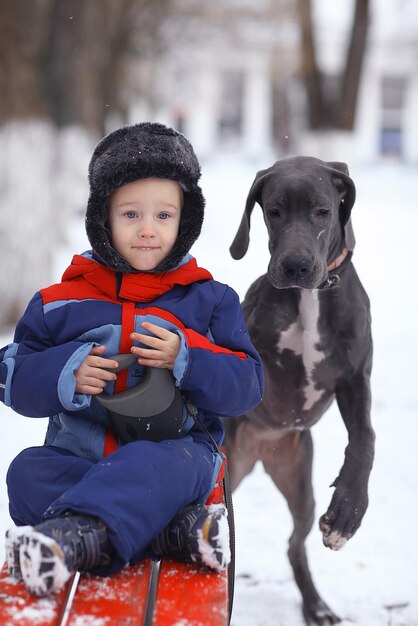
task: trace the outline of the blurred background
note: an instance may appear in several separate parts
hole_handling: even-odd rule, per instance
[[[375,353],[372,383],[374,424],[377,435],[376,459],[370,482],[370,506],[359,532],[340,553],[324,549],[316,521],[307,543],[313,574],[321,593],[347,626],[418,626],[418,552],[415,539],[418,514],[418,464],[416,450],[418,435],[418,400],[416,374],[418,289],[415,275],[418,220],[418,0],[103,0],[0,0],[0,347],[12,341],[14,325],[36,290],[58,280],[73,255],[89,248],[83,224],[88,191],[87,168],[94,145],[106,133],[123,124],[154,120],[174,126],[190,139],[202,164],[202,188],[208,204],[202,234],[191,253],[221,281],[231,284],[242,298],[252,281],[267,270],[267,237],[260,210],[253,212],[250,249],[242,261],[232,261],[228,250],[241,218],[247,194],[257,171],[282,158],[298,154],[347,163],[358,190],[352,217],[357,243],[353,260],[371,300]],[[285,555],[291,524],[288,509],[259,464],[233,495],[236,514],[237,580],[232,626],[303,626],[299,596]],[[348,435],[334,405],[313,430],[315,445],[314,474],[317,519],[327,509],[332,491],[328,488],[340,470]],[[42,445],[47,419],[31,420],[0,404],[0,538],[9,524],[5,478],[9,462],[23,447]]]
[[[220,157],[237,156],[255,169],[270,165],[273,160],[293,154],[307,154],[354,164],[374,164],[389,160],[411,165],[418,164],[418,3],[414,0],[210,0],[25,0],[1,0],[0,5],[0,238],[3,255],[0,272],[10,280],[0,280],[0,330],[13,324],[34,290],[52,280],[54,254],[66,242],[69,221],[84,210],[87,191],[86,169],[93,146],[102,135],[120,125],[147,120],[162,121],[187,134],[204,166]]]

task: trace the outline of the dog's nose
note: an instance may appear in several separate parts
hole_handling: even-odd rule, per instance
[[[286,278],[293,281],[298,284],[309,278],[313,270],[314,264],[313,260],[305,256],[297,254],[286,256],[281,262],[281,269]]]

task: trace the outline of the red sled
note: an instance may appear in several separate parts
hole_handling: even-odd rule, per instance
[[[104,578],[76,572],[59,593],[41,598],[29,594],[23,583],[9,576],[6,564],[0,572],[0,626],[201,626],[229,626],[232,611],[235,563],[234,524],[231,492],[225,460],[216,484],[206,503],[224,503],[227,507],[230,536],[231,560],[228,570],[220,573],[164,558],[158,561],[147,559],[134,566],[128,566],[118,574]]]

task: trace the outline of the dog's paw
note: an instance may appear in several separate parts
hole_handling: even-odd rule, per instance
[[[340,531],[332,529],[331,523],[329,518],[325,513],[320,519],[319,525],[323,536],[323,541],[324,545],[332,550],[336,551],[341,549],[347,542],[350,536],[343,535]]]
[[[342,621],[320,598],[310,603],[304,604],[303,611],[304,616],[307,626],[331,626]]]
[[[323,533],[323,541],[324,545],[332,550],[336,551],[341,549],[347,542],[347,538],[343,536],[337,531],[333,531],[328,534]]]

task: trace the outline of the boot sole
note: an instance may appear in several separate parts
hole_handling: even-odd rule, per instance
[[[5,546],[7,567],[10,575],[21,582],[22,576],[20,565],[20,547],[23,541],[23,537],[34,529],[30,526],[23,526],[21,527],[14,527],[7,530],[5,537],[6,539]]]
[[[229,534],[229,528],[227,518],[227,508],[222,504],[214,504],[208,506],[208,511],[209,515],[201,530],[198,531],[198,547],[199,555],[203,565],[217,571],[222,571],[226,569],[230,562],[231,558]]]
[[[27,589],[33,594],[38,596],[42,596],[57,592],[63,587],[70,577],[71,573],[66,566],[63,552],[55,540],[29,527],[30,531],[25,531],[21,536],[21,541],[19,549],[19,557],[21,577]]]

